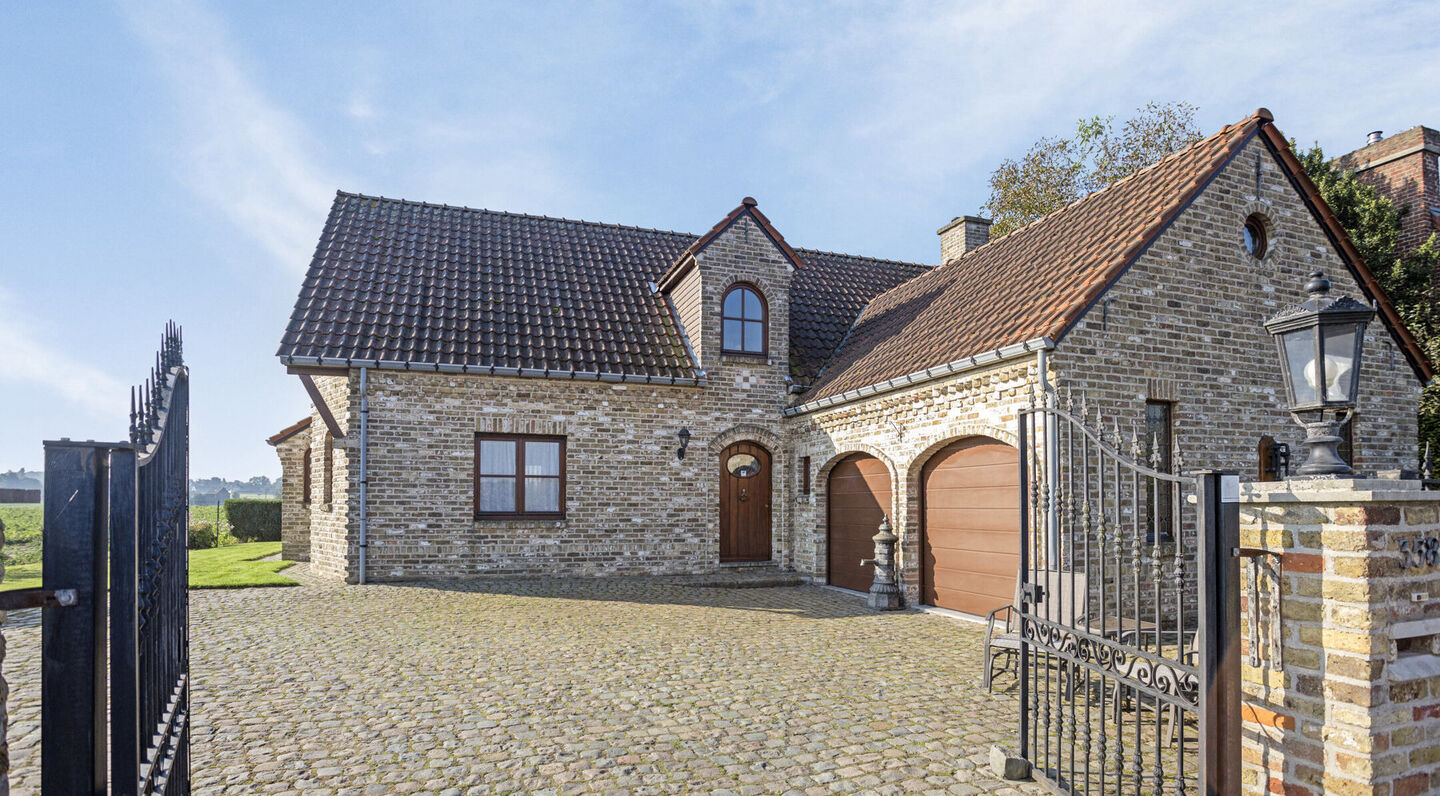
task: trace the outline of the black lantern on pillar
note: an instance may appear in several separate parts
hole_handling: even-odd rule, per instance
[[[1306,431],[1307,459],[1297,472],[1302,475],[1343,475],[1353,470],[1340,456],[1337,447],[1342,440],[1340,430],[1352,417],[1356,405],[1365,327],[1375,314],[1372,308],[1350,297],[1332,298],[1329,294],[1331,283],[1320,270],[1312,273],[1305,287],[1310,299],[1295,307],[1283,311],[1264,324],[1277,341],[1290,410],[1295,419]]]

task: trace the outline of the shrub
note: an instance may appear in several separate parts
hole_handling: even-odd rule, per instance
[[[225,501],[225,513],[229,520],[234,537],[241,542],[270,541],[281,541],[281,501],[274,499],[260,499],[238,498]]]
[[[205,549],[217,547],[217,534],[214,522],[199,521],[191,523],[188,528],[188,549]]]
[[[239,540],[233,535],[230,523],[221,522],[217,525],[214,521],[193,521],[188,528],[188,549],[207,549],[238,544]]]

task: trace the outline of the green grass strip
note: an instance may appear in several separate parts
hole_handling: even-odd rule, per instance
[[[291,566],[294,562],[277,560],[265,561],[255,560],[280,553],[281,542],[254,542],[223,547],[190,551],[189,588],[203,589],[265,587],[299,585],[292,579],[277,573]]]
[[[256,560],[280,553],[281,544],[277,542],[255,542],[210,549],[192,550],[189,556],[189,586],[193,589],[221,589],[292,586],[299,585],[296,581],[277,573],[295,563],[281,560],[264,561]],[[41,587],[41,563],[7,566],[4,581],[0,583],[0,591]]]

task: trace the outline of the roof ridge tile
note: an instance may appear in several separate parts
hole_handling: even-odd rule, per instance
[[[1041,338],[1059,340],[1097,296],[1102,294],[1242,146],[1250,141],[1264,119],[1256,114],[1182,148],[1070,204],[882,293],[870,301],[806,398],[809,403],[1003,347]]]
[[[466,205],[453,205],[345,191],[341,189],[336,193],[344,197],[447,210],[487,214],[496,216],[573,224],[609,229],[629,230],[682,237],[696,237],[695,233],[615,223],[529,213],[479,208]]]

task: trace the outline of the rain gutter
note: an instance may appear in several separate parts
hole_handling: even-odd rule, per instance
[[[878,383],[784,409],[782,414],[788,417],[804,414],[940,379],[1026,356],[1033,352],[1053,350],[1055,342],[1046,336],[1007,346],[988,352],[975,355]]]

